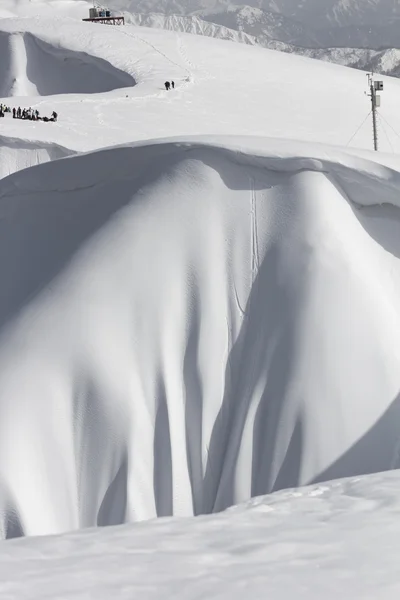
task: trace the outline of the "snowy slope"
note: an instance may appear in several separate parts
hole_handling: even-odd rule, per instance
[[[297,46],[289,42],[293,41],[293,34],[283,34],[280,24],[278,34],[275,27],[266,27],[260,22],[256,22],[252,28],[246,28],[252,35],[241,30],[231,29],[208,20],[204,20],[197,16],[186,16],[156,14],[152,13],[146,15],[123,12],[126,22],[138,26],[161,28],[172,31],[189,33],[253,45],[258,45],[265,48],[296,54],[341,65],[396,77],[400,77],[400,50],[395,48],[389,48],[377,50],[360,47],[328,47],[318,48],[318,41],[311,42],[294,36],[294,41],[301,41],[304,46]],[[377,46],[383,45],[381,37]],[[339,41],[333,34],[332,41]],[[214,15],[209,15],[207,19],[214,19]],[[234,27],[238,23],[232,22],[230,26]],[[224,22],[229,23],[224,14]],[[350,35],[349,42],[353,39]],[[397,41],[400,45],[400,37]],[[288,41],[277,41],[283,39]]]
[[[35,17],[40,15],[45,17],[58,16],[62,15],[68,17],[72,17],[81,19],[87,16],[89,6],[93,6],[93,3],[86,0],[1,0],[0,7],[0,18],[21,17]]]
[[[60,536],[9,541],[0,545],[0,593],[3,600],[66,600],[86,598],[101,600],[128,600],[139,597],[144,600],[212,598],[240,600],[244,593],[251,598],[272,598],[276,600],[335,600],[339,597],[349,600],[398,600],[400,589],[398,574],[398,556],[399,472],[289,491],[262,498],[221,514],[194,519],[163,519],[139,525],[92,530]]]
[[[240,0],[109,0],[108,4],[112,7],[121,8],[134,12],[148,13],[153,12],[162,12],[166,14],[192,14],[196,12],[200,14],[207,14],[221,12],[228,12],[244,6],[250,15],[253,11],[250,9],[257,9],[282,15],[288,19],[302,22],[311,27],[318,28],[330,26],[371,25],[384,23],[399,17],[399,7],[396,0],[345,0],[294,0],[251,0],[244,2]]]
[[[126,22],[137,26],[152,27],[201,35],[253,45],[257,44],[263,47],[337,63],[343,65],[395,76],[399,75],[399,51],[393,48],[400,45],[399,29],[396,21],[391,25],[358,26],[336,27],[313,31],[308,24],[301,23],[278,13],[245,6],[236,7],[232,6],[228,10],[221,13],[206,13],[202,19],[199,14],[185,16],[176,14],[127,12],[126,7],[135,10],[136,6],[127,2],[111,2],[116,14],[123,14]],[[82,0],[35,0],[35,2],[8,0],[3,0],[0,10],[0,17],[66,15],[79,20],[88,16],[88,10],[91,4]],[[0,41],[2,47],[2,56],[6,57],[6,65],[10,51],[5,43]],[[53,70],[53,75],[57,75],[57,70]],[[19,52],[24,53],[23,46]],[[5,69],[2,63],[0,69]],[[383,40],[385,47],[382,51]]]
[[[400,42],[398,23],[400,16],[398,0],[305,0],[254,0],[244,4],[240,1],[222,0],[134,0],[108,0],[107,6],[119,11],[148,15],[152,21],[154,14],[163,14],[172,19],[176,16],[203,17],[225,27],[240,30],[244,33],[261,37],[265,40],[271,39],[300,46],[313,48],[334,46],[375,48],[399,46]],[[78,18],[85,17],[92,3],[84,0],[2,0],[0,7],[0,17],[48,15],[60,13]]]
[[[302,46],[318,47],[345,46],[362,47],[379,49],[383,44],[391,46],[400,44],[398,23],[400,16],[400,10],[398,0],[330,0],[254,0],[244,3],[240,0],[109,0],[108,5],[113,8],[142,14],[159,13],[170,15],[199,15],[230,28],[240,29],[246,33],[257,35],[263,30],[266,38],[272,36],[279,41],[292,43]]]
[[[135,140],[203,133],[248,135],[252,134],[312,141],[367,148],[371,148],[371,125],[367,117],[370,107],[368,99],[364,95],[366,80],[364,73],[278,52],[198,36],[130,26],[111,28],[68,20],[48,20],[39,18],[22,20],[4,19],[0,27],[4,37],[18,37],[22,47],[27,36],[38,51],[31,54],[31,72],[27,70],[23,55],[13,55],[9,62],[21,75],[21,83],[29,94],[29,85],[43,93],[63,91],[72,93],[49,96],[8,97],[7,103],[13,106],[23,105],[38,108],[44,115],[56,110],[61,116],[58,124],[28,123],[5,118],[1,124],[2,135],[34,142],[54,143],[67,149],[85,151]],[[54,77],[47,77],[47,65],[58,65],[59,52],[66,57],[86,57],[85,66],[93,68],[91,91],[99,90],[110,79],[103,77],[100,65],[106,64],[116,86],[126,86],[129,81],[138,84],[131,88],[121,87],[103,93],[74,95],[77,89],[65,64],[59,67],[64,88],[56,89]],[[398,111],[400,83],[392,79],[385,79],[380,122],[381,149],[389,152],[399,148],[400,115]],[[8,84],[7,58],[4,62],[0,87],[15,94],[14,88]],[[174,79],[177,84],[173,94],[166,93],[163,84],[166,79]],[[304,85],[307,81],[307,94],[299,94]]]
[[[399,467],[399,322],[400,264],[399,229],[400,165],[398,156],[370,154],[371,136],[364,73],[302,57],[181,33],[134,27],[103,27],[70,19],[36,17],[0,21],[4,55],[0,83],[8,104],[37,107],[42,114],[59,113],[58,123],[28,122],[5,117],[1,122],[2,145],[15,151],[3,173],[68,153],[92,151],[19,171],[0,180],[0,407],[0,520],[2,537],[55,533],[82,527],[115,524],[162,515],[190,515],[219,510],[256,494],[331,478]],[[386,78],[380,121],[383,150],[398,149],[400,82]],[[165,91],[164,80],[175,79],[175,90]],[[330,147],[328,143],[354,147],[350,152]],[[77,88],[79,68],[85,73]]]
[[[243,21],[243,14],[247,15],[244,8],[236,12],[230,11],[221,15],[207,15],[204,20],[198,16],[165,15],[160,13],[141,14],[122,11],[126,22],[137,26],[158,28],[179,32],[183,32],[252,45],[260,45],[261,47],[299,55],[335,63],[341,65],[396,77],[400,76],[400,50],[390,47],[400,43],[400,38],[396,26],[396,36],[390,39],[380,33],[376,42],[370,44],[370,48],[361,45],[366,43],[357,35],[346,33],[346,37],[334,34],[320,43],[317,36],[307,39],[297,26],[286,27],[275,14],[259,15],[256,9],[254,19],[249,23]],[[345,47],[353,42],[353,44],[360,43],[361,47]],[[381,48],[383,38],[385,42],[385,48],[375,50],[371,48]],[[338,45],[329,48],[330,43]],[[219,20],[226,25],[218,25]]]

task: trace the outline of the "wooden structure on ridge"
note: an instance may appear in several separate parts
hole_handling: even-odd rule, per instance
[[[123,16],[117,16],[111,15],[111,10],[95,6],[89,9],[89,18],[82,19],[84,20],[82,21],[99,23],[103,24],[120,25],[124,25],[125,21]]]

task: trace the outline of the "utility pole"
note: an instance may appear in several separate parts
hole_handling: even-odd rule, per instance
[[[383,81],[374,81],[373,77],[373,73],[367,73],[368,81],[369,93],[368,95],[371,99],[371,107],[373,126],[373,136],[374,150],[378,152],[378,141],[377,118],[377,109],[381,104],[381,96],[376,93],[378,91],[383,91]]]

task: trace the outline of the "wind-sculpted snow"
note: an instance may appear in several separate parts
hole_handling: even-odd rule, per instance
[[[22,169],[40,164],[44,162],[61,158],[71,155],[73,152],[67,149],[54,144],[48,144],[41,142],[36,143],[22,140],[5,137],[0,135],[0,179]]]
[[[100,93],[123,87],[132,86],[136,82],[126,73],[119,70],[100,58],[66,49],[57,48],[41,40],[29,33],[0,33],[0,51],[1,55],[0,78],[0,97],[39,95],[44,96],[57,94],[78,93]]]
[[[57,161],[22,171],[0,181],[0,275],[4,292],[0,297],[0,502],[3,537],[43,534],[99,525],[109,525],[173,514],[181,516],[214,512],[261,493],[331,478],[396,468],[400,465],[399,344],[400,244],[398,213],[400,172],[332,150],[247,138],[232,140],[213,138],[171,141],[110,149]]]

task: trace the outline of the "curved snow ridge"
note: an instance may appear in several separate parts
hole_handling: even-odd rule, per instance
[[[194,151],[215,149],[228,155],[229,159],[244,165],[285,173],[304,171],[320,172],[328,174],[335,179],[354,204],[368,206],[388,203],[400,208],[400,164],[391,157],[380,156],[380,160],[390,159],[390,166],[377,162],[373,153],[359,151],[358,156],[333,147],[317,144],[241,136],[191,136],[186,138],[182,137],[138,142],[117,147],[106,148],[95,152],[80,153],[80,159],[85,160],[85,169],[75,170],[75,163],[71,163],[66,167],[75,175],[70,179],[58,179],[54,191],[61,191],[89,187],[107,181],[112,177],[125,176],[130,173],[129,157],[136,161],[145,162],[151,157],[156,161]],[[37,178],[37,172],[28,172],[18,179],[18,190],[30,192],[34,190],[52,191],[51,181],[57,178],[57,166],[49,179]],[[120,162],[109,159],[110,153],[115,157],[116,152],[126,155],[126,159]],[[10,193],[15,185],[16,181],[10,181]],[[100,177],[98,170],[98,161],[102,164]],[[375,193],[365,194],[366,187]],[[8,193],[3,189],[2,194]]]
[[[88,92],[105,91],[134,85],[145,80],[154,80],[154,73],[164,81],[166,68],[170,75],[176,78],[187,71],[186,66],[174,60],[175,55],[179,58],[175,48],[176,44],[175,36],[171,33],[171,56],[168,56],[151,43],[153,30],[144,38],[145,28],[139,28],[128,25],[124,27],[100,27],[95,23],[84,22],[66,18],[58,18],[48,19],[42,18],[29,18],[1,19],[0,24],[0,34],[3,38],[2,48],[5,57],[10,56],[9,39],[27,40],[26,61],[31,56],[32,73],[35,77],[45,81],[48,88],[53,84],[46,81],[46,70],[50,72],[48,78],[54,77],[58,86],[67,86],[70,79],[76,87],[88,85]],[[75,93],[71,86],[67,91],[61,93]],[[89,82],[85,84],[85,77],[89,77]],[[0,75],[5,67],[0,66]],[[23,48],[19,54],[24,57]]]
[[[34,142],[17,138],[12,138],[0,135],[0,179],[26,168],[73,155],[75,152],[57,144],[38,141]]]
[[[396,171],[325,148],[319,156],[298,157],[310,148],[251,138],[234,141],[201,139],[122,147],[72,157],[24,170],[0,181],[0,276],[5,294],[0,294],[0,519],[3,536],[45,534],[98,525],[109,525],[174,514],[180,516],[216,512],[253,496],[316,481],[400,467],[400,356],[394,349],[400,345],[400,227],[396,208],[365,206],[361,211],[352,205],[350,192],[367,205],[376,203],[375,190],[389,198],[399,179]],[[339,184],[326,165],[334,165],[341,177]]]
[[[0,31],[0,50],[2,58],[0,69],[0,97],[47,95],[74,93],[101,93],[124,87],[134,86],[135,81],[130,75],[118,69],[103,59],[80,52],[60,48],[45,42],[28,32],[20,32],[6,33]]]

